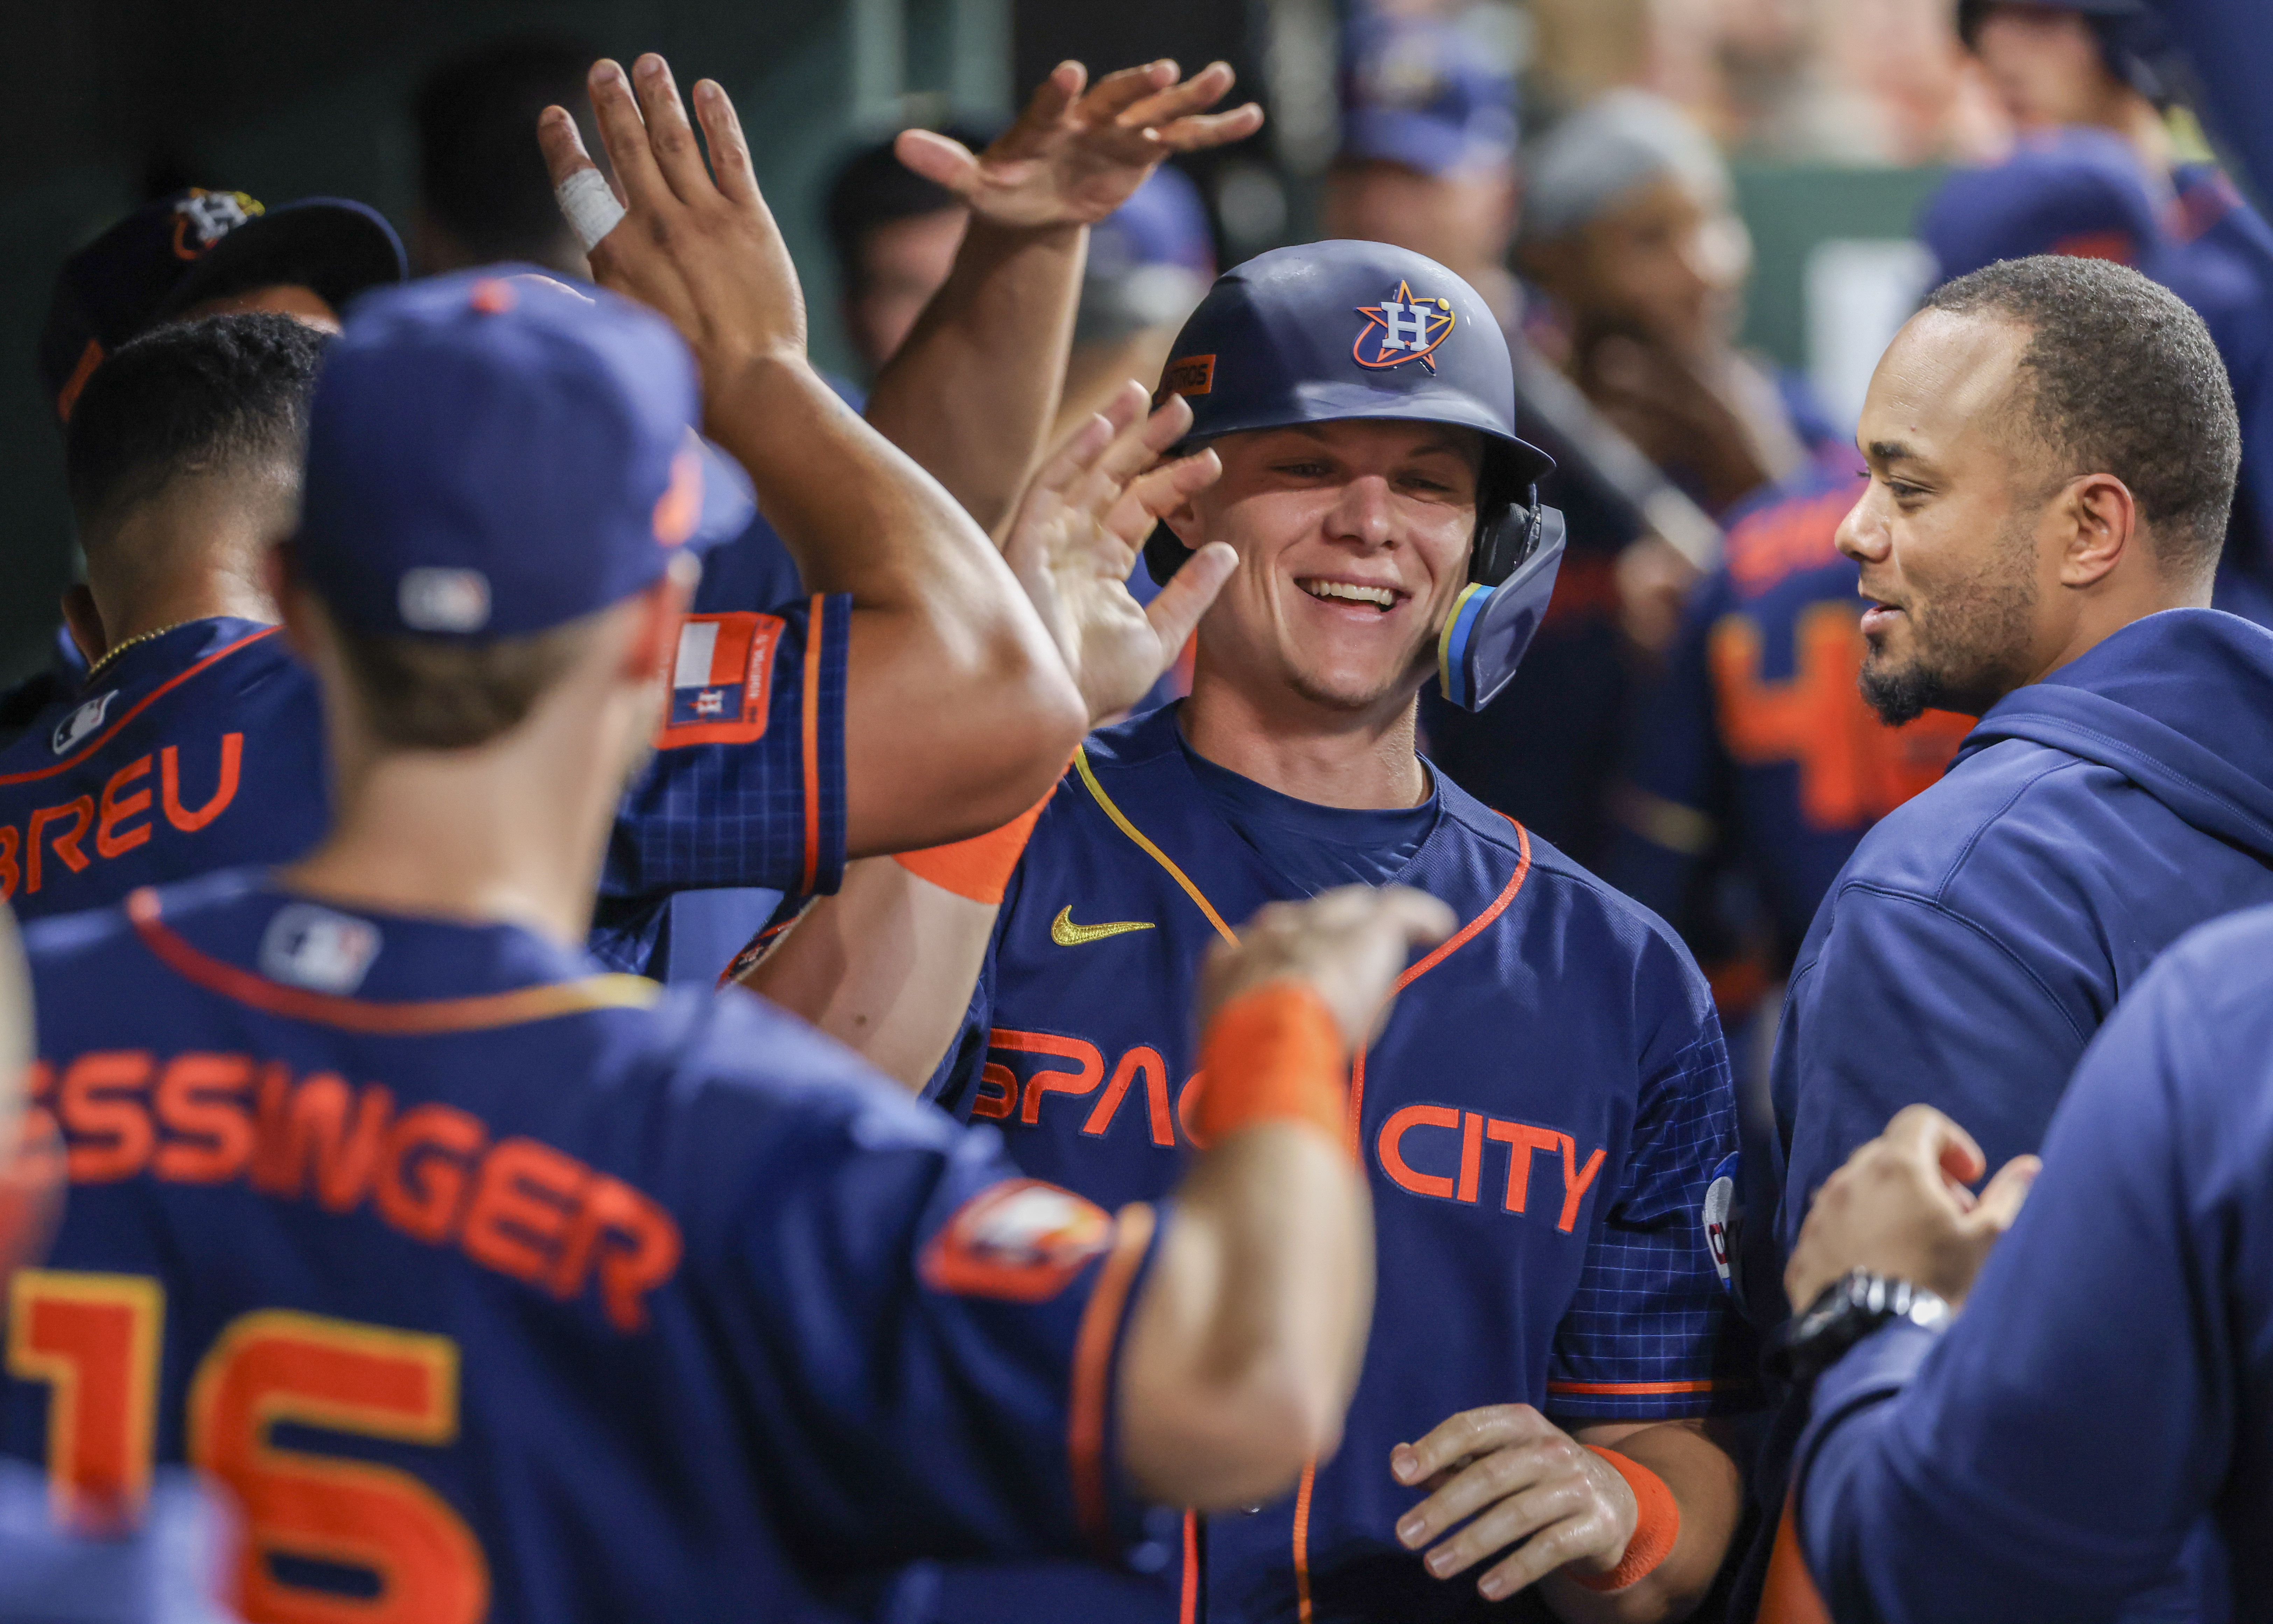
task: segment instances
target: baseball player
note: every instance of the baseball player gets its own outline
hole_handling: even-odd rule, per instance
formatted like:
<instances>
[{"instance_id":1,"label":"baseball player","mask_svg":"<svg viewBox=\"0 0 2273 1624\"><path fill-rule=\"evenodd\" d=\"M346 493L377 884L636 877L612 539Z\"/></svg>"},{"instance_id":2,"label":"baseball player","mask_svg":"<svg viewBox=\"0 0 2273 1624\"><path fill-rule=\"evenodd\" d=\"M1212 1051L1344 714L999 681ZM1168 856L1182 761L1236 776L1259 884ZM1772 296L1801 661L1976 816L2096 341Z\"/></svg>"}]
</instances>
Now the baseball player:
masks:
<instances>
[{"instance_id":1,"label":"baseball player","mask_svg":"<svg viewBox=\"0 0 2273 1624\"><path fill-rule=\"evenodd\" d=\"M138 208L69 258L57 275L40 338L36 361L42 389L60 423L69 423L80 392L107 356L134 338L165 322L267 310L336 333L341 310L361 291L401 281L408 272L403 247L384 217L366 205L342 198L311 198L269 208L244 192L191 188Z\"/></svg>"},{"instance_id":2,"label":"baseball player","mask_svg":"<svg viewBox=\"0 0 2273 1624\"><path fill-rule=\"evenodd\" d=\"M929 1553L1124 1553L1145 1537L1144 1501L1231 1506L1277 1493L1337 1436L1369 1309L1367 1193L1339 1152L1344 1066L1407 954L1452 928L1433 899L1354 890L1261 920L1248 947L1217 958L1197 1004L1222 1088L1204 1118L1213 1147L1167 1205L1106 1209L1012 1171L993 1136L967 1134L761 1004L605 974L578 949L624 772L646 748L692 577L674 512L695 363L663 319L613 295L475 273L434 280L364 303L329 356L311 415L307 496L280 598L289 634L321 683L337 812L317 849L285 869L227 871L35 927L29 947L41 1033L33 1097L61 1132L73 1193L49 1263L13 1286L0 1439L84 1515L131 1512L156 1462L194 1463L244 1507L244 1607L254 1620L809 1618L864 1572ZM519 674L524 701L437 740L467 666ZM420 623L431 581L475 573L491 610L480 627L439 635ZM724 95L704 84L696 102L727 184L748 188L746 156Z\"/></svg>"},{"instance_id":3,"label":"baseball player","mask_svg":"<svg viewBox=\"0 0 2273 1624\"><path fill-rule=\"evenodd\" d=\"M1114 205L1180 177L1159 173L1162 155L1242 139L1261 123L1252 103L1216 115L1204 113L1234 82L1231 68L1218 62L1180 83L1175 64L1159 60L1088 84L1079 64L1061 64L1037 90L1019 119L993 141L972 138L974 152L944 131L910 131L853 160L831 193L829 213L847 290L842 315L849 332L892 340L870 395L831 381L878 430L926 468L990 534L1006 519L1052 431L1068 346L1082 344L1087 276L1112 254ZM706 985L781 900L778 893L708 887L609 909L596 951L617 967ZM762 517L741 538L709 554L694 604L701 612L761 609L798 595L797 571ZM938 272L913 294L884 265L887 244L936 246ZM863 203L914 213L873 214Z\"/></svg>"},{"instance_id":4,"label":"baseball player","mask_svg":"<svg viewBox=\"0 0 2273 1624\"><path fill-rule=\"evenodd\" d=\"M401 281L405 274L404 250L384 217L364 205L340 198L306 198L270 209L243 192L191 188L138 209L70 258L56 276L36 352L38 379L59 427L68 423L80 392L106 355L157 325L213 314L261 310L281 313L326 331L336 331L340 309L364 288ZM56 627L49 665L0 694L0 741L15 738L50 704L79 689L87 659L66 625ZM64 589L66 610L92 611L85 586L76 583Z\"/></svg>"},{"instance_id":5,"label":"baseball player","mask_svg":"<svg viewBox=\"0 0 2273 1624\"><path fill-rule=\"evenodd\" d=\"M752 471L816 595L807 605L694 617L674 651L672 702L654 763L633 786L603 879L603 914L619 927L680 887L747 883L801 894L832 886L844 850L891 850L999 821L1046 784L1081 720L1058 658L986 538L945 490L844 410L803 363L801 303L778 236L754 191L731 197L703 174L664 174L626 77L611 63L595 75L593 98L638 226L701 216L721 230L659 249L651 232L615 231L594 252L598 275L640 291L703 336L712 433ZM94 679L0 757L0 887L28 917L115 900L137 884L303 852L324 823L313 699L272 630L241 553L268 543L289 501L297 434L281 382L258 432L240 432L235 394L206 383L229 367L188 354L225 341L154 333L183 355L131 378L117 357L92 378L72 426L71 446L97 617ZM1042 131L1024 188L1005 187L1007 206L1048 209L1061 185L1134 184L1187 123L1175 116L1143 138L1101 118ZM691 457L665 516L671 525L732 532L749 509L724 489L719 460ZM437 576L416 582L413 624L439 637L484 625L478 581ZM686 120L659 57L641 64L649 118L684 135ZM967 296L1025 319L1012 296L1036 274L1022 255L1001 255L1013 282ZM562 177L590 166L574 140L555 141L549 158ZM1079 245L1054 245L1069 320ZM933 340L962 354L971 334L942 325ZM982 187L993 178L971 155L949 153ZM1190 86L1162 92L1175 114ZM1016 362L1054 377L1048 356Z\"/></svg>"},{"instance_id":6,"label":"baseball player","mask_svg":"<svg viewBox=\"0 0 2273 1624\"><path fill-rule=\"evenodd\" d=\"M1700 1419L1745 1403L1717 1255L1734 1129L1724 1051L1704 982L1672 933L1520 827L1464 795L1414 753L1414 698L1433 672L1456 698L1482 704L1506 685L1551 588L1561 522L1530 499L1542 459L1514 435L1508 352L1488 309L1465 282L1417 253L1344 241L1270 252L1221 277L1177 341L1163 385L1224 473L1177 506L1147 552L1155 575L1229 568L1231 578L1202 622L1190 699L1091 736L1036 822L987 839L872 865L744 969L754 982L921 1084L947 1049L928 1091L963 1119L995 1124L1019 1165L1106 1203L1157 1197L1189 1163L1212 1082L1186 1035L1189 969L1253 908L1358 880L1414 885L1444 901L1462 923L1445 946L1407 969L1402 1011L1356 1059L1344 1143L1374 1189L1382 1309L1340 1454L1312 1464L1293 1496L1189 1525L1182 1555L1146 1593L949 1573L937 1616L1266 1619L1467 1618L1534 1583L1565 1619L1684 1617L1719 1566L1741 1500L1737 1471ZM1088 638L1067 649L1099 712L1148 677L1099 683Z\"/></svg>"}]
</instances>

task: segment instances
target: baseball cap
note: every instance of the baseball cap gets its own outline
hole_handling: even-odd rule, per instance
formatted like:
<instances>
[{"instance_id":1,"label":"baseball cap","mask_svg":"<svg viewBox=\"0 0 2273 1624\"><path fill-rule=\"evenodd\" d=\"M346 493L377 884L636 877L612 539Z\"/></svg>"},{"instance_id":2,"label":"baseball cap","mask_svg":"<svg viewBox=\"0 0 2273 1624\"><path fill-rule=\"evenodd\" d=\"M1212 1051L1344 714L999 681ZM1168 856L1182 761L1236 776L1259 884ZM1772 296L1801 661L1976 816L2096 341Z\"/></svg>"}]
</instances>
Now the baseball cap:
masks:
<instances>
[{"instance_id":1,"label":"baseball cap","mask_svg":"<svg viewBox=\"0 0 2273 1624\"><path fill-rule=\"evenodd\" d=\"M269 209L245 193L192 188L135 210L66 261L57 277L41 336L37 359L42 386L59 419L67 420L80 387L104 355L147 329L221 292L273 282L308 286L337 311L366 288L404 281L408 270L403 247L384 217L365 205L342 198L313 198Z\"/></svg>"},{"instance_id":2,"label":"baseball cap","mask_svg":"<svg viewBox=\"0 0 2273 1624\"><path fill-rule=\"evenodd\" d=\"M296 560L335 619L362 632L480 640L532 634L604 608L652 584L681 549L703 550L745 529L754 510L746 481L689 428L700 408L695 363L676 332L656 314L604 290L574 288L529 267L490 267L373 292L358 302L328 354L312 401Z\"/></svg>"},{"instance_id":3,"label":"baseball cap","mask_svg":"<svg viewBox=\"0 0 2273 1624\"><path fill-rule=\"evenodd\" d=\"M1481 43L1456 24L1425 17L1388 17L1362 11L1349 25L1342 83L1342 131L1339 156L1344 161L1386 161L1432 176L1507 164L1515 153L1519 137L1512 75L1493 64Z\"/></svg>"},{"instance_id":4,"label":"baseball cap","mask_svg":"<svg viewBox=\"0 0 2273 1624\"><path fill-rule=\"evenodd\" d=\"M1215 273L1213 243L1204 204L1196 184L1182 172L1166 165L1154 171L1121 207L1091 228L1075 332L1076 344L1110 341L1146 328L1181 322L1204 295Z\"/></svg>"},{"instance_id":5,"label":"baseball cap","mask_svg":"<svg viewBox=\"0 0 2273 1624\"><path fill-rule=\"evenodd\" d=\"M2157 202L2132 146L2112 131L2077 128L2023 138L2007 161L1990 167L1954 170L1921 212L1917 233L1935 256L1940 280L1949 280L2004 259L2052 254L2112 259L2156 275L2164 241Z\"/></svg>"}]
</instances>

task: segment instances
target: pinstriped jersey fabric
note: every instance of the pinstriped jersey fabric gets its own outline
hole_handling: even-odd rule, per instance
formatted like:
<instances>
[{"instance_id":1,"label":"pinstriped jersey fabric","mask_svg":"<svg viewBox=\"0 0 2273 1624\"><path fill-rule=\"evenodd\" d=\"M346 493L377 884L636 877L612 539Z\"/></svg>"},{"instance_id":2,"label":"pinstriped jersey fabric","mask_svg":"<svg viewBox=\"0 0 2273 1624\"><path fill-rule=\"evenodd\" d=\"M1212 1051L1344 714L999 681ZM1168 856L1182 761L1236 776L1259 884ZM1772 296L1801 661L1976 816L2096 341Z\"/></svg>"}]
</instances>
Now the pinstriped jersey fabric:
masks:
<instances>
[{"instance_id":1,"label":"pinstriped jersey fabric","mask_svg":"<svg viewBox=\"0 0 2273 1624\"><path fill-rule=\"evenodd\" d=\"M1737 1394L1703 1385L1734 1374L1728 1360L1699 1356L1717 1344L1728 1314L1728 1297L1714 1271L1698 1268L1699 1205L1737 1140L1728 1056L1717 1036L1692 1044L1640 1090L1625 1178L1609 1203L1609 1218L1590 1241L1586 1265L1557 1332L1548 1384L1549 1410L1575 1419L1634 1420L1730 1409Z\"/></svg>"},{"instance_id":2,"label":"pinstriped jersey fabric","mask_svg":"<svg viewBox=\"0 0 2273 1624\"><path fill-rule=\"evenodd\" d=\"M688 633L716 622L769 622L744 656L727 657L724 632L696 649L683 632L671 709L656 755L629 790L609 848L601 888L604 897L657 896L676 890L719 886L767 886L798 893L835 889L844 861L844 724L851 600L823 596L766 615L703 617L689 622Z\"/></svg>"}]
</instances>

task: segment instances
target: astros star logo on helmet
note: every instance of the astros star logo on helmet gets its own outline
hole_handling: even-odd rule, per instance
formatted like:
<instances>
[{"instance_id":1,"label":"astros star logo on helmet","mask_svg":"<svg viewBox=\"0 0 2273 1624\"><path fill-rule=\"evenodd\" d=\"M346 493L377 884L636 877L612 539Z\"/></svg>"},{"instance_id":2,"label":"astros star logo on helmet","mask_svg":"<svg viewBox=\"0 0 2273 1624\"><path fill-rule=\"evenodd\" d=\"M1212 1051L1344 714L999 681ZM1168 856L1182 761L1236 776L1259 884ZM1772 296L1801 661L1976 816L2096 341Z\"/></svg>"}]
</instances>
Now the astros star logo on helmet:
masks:
<instances>
[{"instance_id":1,"label":"astros star logo on helmet","mask_svg":"<svg viewBox=\"0 0 2273 1624\"><path fill-rule=\"evenodd\" d=\"M1354 342L1352 355L1360 365L1375 370L1392 369L1416 360L1432 375L1437 370L1431 355L1455 328L1456 317L1449 299L1414 296L1407 281L1400 279L1394 294L1376 306L1357 307L1357 312L1367 319Z\"/></svg>"}]
</instances>

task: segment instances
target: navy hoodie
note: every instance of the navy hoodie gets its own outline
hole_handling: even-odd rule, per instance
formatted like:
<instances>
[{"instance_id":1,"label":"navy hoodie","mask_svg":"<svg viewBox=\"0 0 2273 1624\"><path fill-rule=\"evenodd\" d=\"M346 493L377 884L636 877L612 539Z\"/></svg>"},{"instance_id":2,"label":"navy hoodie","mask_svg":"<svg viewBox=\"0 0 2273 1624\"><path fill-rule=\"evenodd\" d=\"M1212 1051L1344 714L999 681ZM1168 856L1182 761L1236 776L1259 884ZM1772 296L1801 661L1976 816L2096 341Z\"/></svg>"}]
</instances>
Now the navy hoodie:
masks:
<instances>
[{"instance_id":1,"label":"navy hoodie","mask_svg":"<svg viewBox=\"0 0 2273 1624\"><path fill-rule=\"evenodd\" d=\"M2209 917L2273 899L2273 632L2215 610L2177 610L2138 620L2044 680L2012 692L1980 719L1942 780L1873 827L1840 874L1804 939L1789 987L1774 1062L1773 1090L1789 1165L1778 1237L1788 1252L1816 1188L1903 1105L1920 1101L1939 1107L1975 1134L1992 1166L2037 1148L2085 1044L2164 947Z\"/></svg>"},{"instance_id":2,"label":"navy hoodie","mask_svg":"<svg viewBox=\"0 0 2273 1624\"><path fill-rule=\"evenodd\" d=\"M2187 609L2149 616L1992 708L1967 737L1943 779L1872 827L1835 881L1804 939L1789 986L1773 1063L1772 1089L1787 1166L1775 1239L1787 1256L1817 1188L1902 1106L1921 1101L1942 1110L1974 1134L1992 1168L2037 1148L2086 1044L2165 946L2210 917L2273 900L2273 632L2220 610ZM2190 1616L2183 1581L2125 1617ZM1774 1493L1782 1474L1764 1459L1762 1493Z\"/></svg>"}]
</instances>

